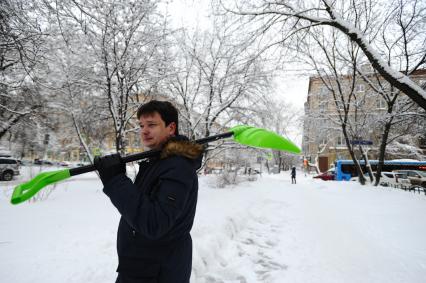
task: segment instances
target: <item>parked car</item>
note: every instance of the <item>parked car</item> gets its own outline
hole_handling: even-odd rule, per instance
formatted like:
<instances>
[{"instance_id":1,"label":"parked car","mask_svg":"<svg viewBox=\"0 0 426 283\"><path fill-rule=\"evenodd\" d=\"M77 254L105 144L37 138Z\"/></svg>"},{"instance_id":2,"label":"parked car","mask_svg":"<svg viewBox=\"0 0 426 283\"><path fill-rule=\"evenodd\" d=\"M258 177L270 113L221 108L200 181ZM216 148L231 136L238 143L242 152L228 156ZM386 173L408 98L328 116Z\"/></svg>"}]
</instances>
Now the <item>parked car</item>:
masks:
<instances>
[{"instance_id":1,"label":"parked car","mask_svg":"<svg viewBox=\"0 0 426 283\"><path fill-rule=\"evenodd\" d=\"M59 166L66 167L70 167L70 163L65 161L60 161L62 162L58 162L57 165Z\"/></svg>"},{"instance_id":2,"label":"parked car","mask_svg":"<svg viewBox=\"0 0 426 283\"><path fill-rule=\"evenodd\" d=\"M21 173L19 172L20 166L19 161L16 159L5 157L1 157L0 160L0 179L5 181L9 181L13 179L13 176L19 175Z\"/></svg>"},{"instance_id":3,"label":"parked car","mask_svg":"<svg viewBox=\"0 0 426 283\"><path fill-rule=\"evenodd\" d=\"M381 174L379 184L383 186L409 186L410 182L405 174L396 172L392 172L383 171ZM370 181L369 173L364 173L364 177L365 177L367 182L371 182ZM354 177L350 179L352 180L350 181L358 181L358 177ZM374 176L378 177L377 176L377 172L373 172Z\"/></svg>"},{"instance_id":4,"label":"parked car","mask_svg":"<svg viewBox=\"0 0 426 283\"><path fill-rule=\"evenodd\" d=\"M335 180L335 172L334 168L332 168L325 172L319 174L313 177L313 178L317 178L325 181L334 180Z\"/></svg>"},{"instance_id":5,"label":"parked car","mask_svg":"<svg viewBox=\"0 0 426 283\"><path fill-rule=\"evenodd\" d=\"M394 172L402 173L407 175L407 176L410 181L411 185L421 186L426 188L426 171L414 170L395 170Z\"/></svg>"},{"instance_id":6,"label":"parked car","mask_svg":"<svg viewBox=\"0 0 426 283\"><path fill-rule=\"evenodd\" d=\"M34 164L39 165L53 165L53 162L48 160L36 159L34 159Z\"/></svg>"},{"instance_id":7,"label":"parked car","mask_svg":"<svg viewBox=\"0 0 426 283\"><path fill-rule=\"evenodd\" d=\"M410 180L408 179L406 174L397 172L381 172L380 185L385 186L392 186L405 185L409 186L410 184Z\"/></svg>"}]
</instances>

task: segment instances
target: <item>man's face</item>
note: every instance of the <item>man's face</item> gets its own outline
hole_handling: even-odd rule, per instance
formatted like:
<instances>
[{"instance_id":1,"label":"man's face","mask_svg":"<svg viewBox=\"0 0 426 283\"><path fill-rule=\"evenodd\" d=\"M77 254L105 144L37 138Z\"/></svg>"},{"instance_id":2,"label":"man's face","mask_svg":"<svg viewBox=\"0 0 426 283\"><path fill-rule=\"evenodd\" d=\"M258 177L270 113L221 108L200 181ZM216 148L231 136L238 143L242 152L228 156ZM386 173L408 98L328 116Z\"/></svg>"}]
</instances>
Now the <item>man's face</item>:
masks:
<instances>
[{"instance_id":1,"label":"man's face","mask_svg":"<svg viewBox=\"0 0 426 283\"><path fill-rule=\"evenodd\" d=\"M140 124L142 144L150 149L160 149L161 147L170 137L175 135L176 126L175 121L166 126L159 113L155 112L151 114L142 115L139 120Z\"/></svg>"}]
</instances>

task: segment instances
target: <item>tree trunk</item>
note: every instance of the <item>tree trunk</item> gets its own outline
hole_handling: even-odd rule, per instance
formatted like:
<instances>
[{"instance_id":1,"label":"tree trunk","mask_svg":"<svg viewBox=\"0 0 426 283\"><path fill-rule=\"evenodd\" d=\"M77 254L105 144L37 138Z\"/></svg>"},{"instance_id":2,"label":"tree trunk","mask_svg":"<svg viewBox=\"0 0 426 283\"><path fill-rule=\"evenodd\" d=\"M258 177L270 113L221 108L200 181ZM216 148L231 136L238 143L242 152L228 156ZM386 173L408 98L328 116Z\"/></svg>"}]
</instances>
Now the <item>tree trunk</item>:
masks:
<instances>
[{"instance_id":1,"label":"tree trunk","mask_svg":"<svg viewBox=\"0 0 426 283\"><path fill-rule=\"evenodd\" d=\"M356 170L359 177L359 181L361 185L365 185L366 180L363 173L362 169L357 159L356 159L354 151L352 146L349 140L348 134L346 128L344 124L342 125L342 129L345 140L347 147L347 148L354 163L355 167Z\"/></svg>"},{"instance_id":2,"label":"tree trunk","mask_svg":"<svg viewBox=\"0 0 426 283\"><path fill-rule=\"evenodd\" d=\"M378 186L380 179L381 174L384 163L384 161L386 149L387 142L390 131L391 126L393 119L392 117L385 125L385 128L382 137L379 152L378 164L377 169L377 175L376 180L374 184L376 186Z\"/></svg>"},{"instance_id":3,"label":"tree trunk","mask_svg":"<svg viewBox=\"0 0 426 283\"><path fill-rule=\"evenodd\" d=\"M365 162L365 165L367 169L369 174L371 184L372 183L374 183L375 177L372 170L367 154L364 150L362 146L360 145L359 144L359 148Z\"/></svg>"}]
</instances>

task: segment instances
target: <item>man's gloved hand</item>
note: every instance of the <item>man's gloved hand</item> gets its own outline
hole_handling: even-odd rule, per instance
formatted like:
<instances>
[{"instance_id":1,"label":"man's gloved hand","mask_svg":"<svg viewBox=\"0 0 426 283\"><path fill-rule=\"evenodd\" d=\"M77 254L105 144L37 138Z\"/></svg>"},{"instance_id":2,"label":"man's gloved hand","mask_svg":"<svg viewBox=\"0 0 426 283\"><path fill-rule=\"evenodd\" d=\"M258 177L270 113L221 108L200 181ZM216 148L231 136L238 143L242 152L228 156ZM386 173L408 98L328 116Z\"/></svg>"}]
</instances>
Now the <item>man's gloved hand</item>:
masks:
<instances>
[{"instance_id":1,"label":"man's gloved hand","mask_svg":"<svg viewBox=\"0 0 426 283\"><path fill-rule=\"evenodd\" d=\"M96 156L94 160L94 165L97 170L98 170L101 180L104 185L110 180L117 175L122 173L126 174L126 169L125 164L122 160L120 154L116 153L116 154L109 155L102 157Z\"/></svg>"}]
</instances>

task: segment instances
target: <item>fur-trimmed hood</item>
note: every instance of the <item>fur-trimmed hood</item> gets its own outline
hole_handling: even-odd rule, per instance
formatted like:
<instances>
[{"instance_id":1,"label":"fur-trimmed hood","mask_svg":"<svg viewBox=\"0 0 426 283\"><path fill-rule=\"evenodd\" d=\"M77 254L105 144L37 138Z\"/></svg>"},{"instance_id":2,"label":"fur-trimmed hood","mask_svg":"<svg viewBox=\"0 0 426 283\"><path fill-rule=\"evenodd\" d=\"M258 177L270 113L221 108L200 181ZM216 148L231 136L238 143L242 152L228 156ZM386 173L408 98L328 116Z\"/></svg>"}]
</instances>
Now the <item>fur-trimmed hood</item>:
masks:
<instances>
[{"instance_id":1,"label":"fur-trimmed hood","mask_svg":"<svg viewBox=\"0 0 426 283\"><path fill-rule=\"evenodd\" d=\"M182 156L194 160L200 159L204 150L203 145L195 143L190 141L184 136L176 136L172 138L163 146L160 157L162 159L172 156Z\"/></svg>"}]
</instances>

